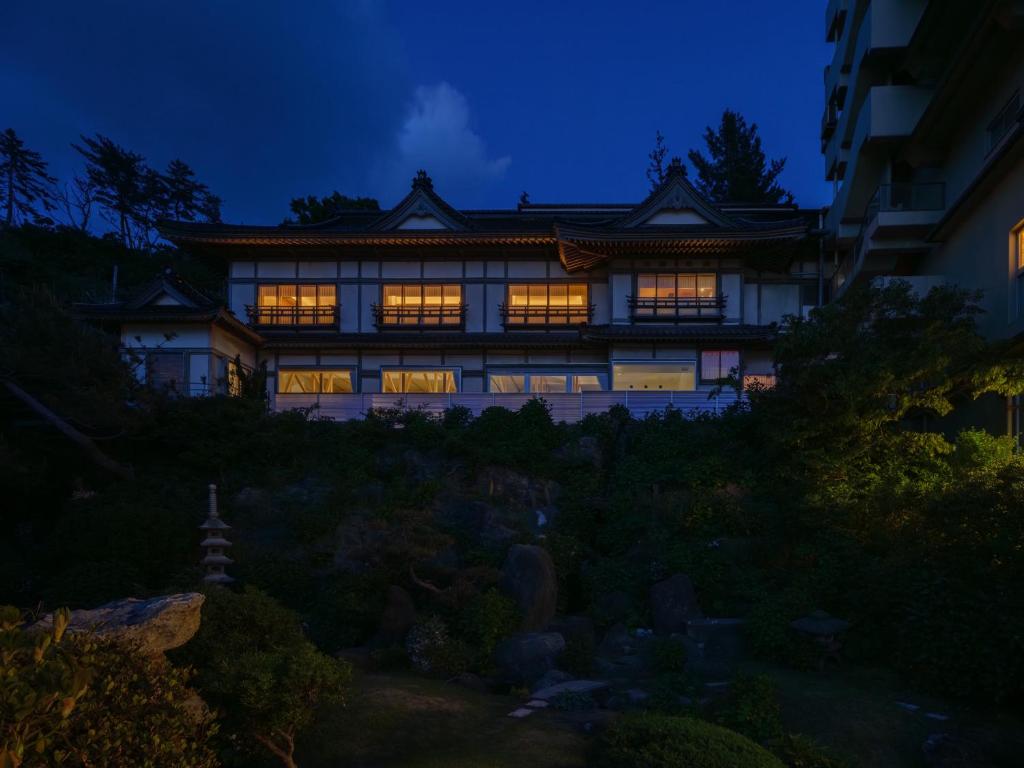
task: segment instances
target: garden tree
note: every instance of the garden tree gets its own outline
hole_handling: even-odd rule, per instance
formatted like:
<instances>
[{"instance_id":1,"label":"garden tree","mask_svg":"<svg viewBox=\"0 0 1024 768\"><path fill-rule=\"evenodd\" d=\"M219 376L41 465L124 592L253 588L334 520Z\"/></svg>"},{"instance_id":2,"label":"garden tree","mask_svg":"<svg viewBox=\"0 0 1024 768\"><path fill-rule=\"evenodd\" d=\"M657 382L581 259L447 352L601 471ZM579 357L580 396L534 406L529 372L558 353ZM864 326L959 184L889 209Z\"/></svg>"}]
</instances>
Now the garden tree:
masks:
<instances>
[{"instance_id":1,"label":"garden tree","mask_svg":"<svg viewBox=\"0 0 1024 768\"><path fill-rule=\"evenodd\" d=\"M71 181L66 183L55 192L56 199L64 212L66 225L82 232L88 232L95 196L96 186L89 178L76 175Z\"/></svg>"},{"instance_id":2,"label":"garden tree","mask_svg":"<svg viewBox=\"0 0 1024 768\"><path fill-rule=\"evenodd\" d=\"M296 219L287 218L284 223L296 223L304 225L317 223L331 219L341 211L348 210L358 210L379 211L379 204L377 200L369 197L348 197L335 190L331 195L320 197L312 196L293 198L290 204L290 209Z\"/></svg>"},{"instance_id":3,"label":"garden tree","mask_svg":"<svg viewBox=\"0 0 1024 768\"><path fill-rule=\"evenodd\" d=\"M53 186L55 179L47 174L47 164L38 153L27 148L12 128L7 128L0 136L0 202L2 206L4 224L8 227L30 220L34 223L44 223L48 218L44 215L53 209Z\"/></svg>"},{"instance_id":4,"label":"garden tree","mask_svg":"<svg viewBox=\"0 0 1024 768\"><path fill-rule=\"evenodd\" d=\"M295 739L310 725L319 705L342 704L351 671L349 665L323 654L304 637L296 615L253 587L238 594L222 588L211 589L204 604L200 629L194 639L181 650L181 655L200 670L197 680L205 699L224 710L224 723L238 748L243 751L253 739L281 761L287 768L295 768Z\"/></svg>"},{"instance_id":5,"label":"garden tree","mask_svg":"<svg viewBox=\"0 0 1024 768\"><path fill-rule=\"evenodd\" d=\"M157 765L173 768L215 768L219 763L209 743L217 728L211 719L198 716L191 707L190 670L176 668L164 661L87 635L68 635L69 611L57 610L51 630L29 632L20 611L9 606L0 606L0 767L9 768L44 766L100 766Z\"/></svg>"},{"instance_id":6,"label":"garden tree","mask_svg":"<svg viewBox=\"0 0 1024 768\"><path fill-rule=\"evenodd\" d=\"M668 151L665 145L663 134L658 130L655 137L655 146L648 155L649 163L646 174L652 192L659 188L664 181L665 177L665 157Z\"/></svg>"},{"instance_id":7,"label":"garden tree","mask_svg":"<svg viewBox=\"0 0 1024 768\"><path fill-rule=\"evenodd\" d=\"M167 217L175 220L220 222L221 199L211 193L207 185L197 180L194 171L183 161L176 159L170 162L162 178L164 187L163 213Z\"/></svg>"},{"instance_id":8,"label":"garden tree","mask_svg":"<svg viewBox=\"0 0 1024 768\"><path fill-rule=\"evenodd\" d=\"M98 134L94 137L81 136L82 144L71 144L86 160L86 177L95 189L94 196L109 222L116 227L120 240L126 247L135 248L142 244L136 236L136 230L140 223L145 221L147 204L157 192L158 186L152 172L146 165L143 156L122 147L105 136Z\"/></svg>"},{"instance_id":9,"label":"garden tree","mask_svg":"<svg viewBox=\"0 0 1024 768\"><path fill-rule=\"evenodd\" d=\"M688 157L698 174L697 187L702 194L716 202L770 203L792 202L793 195L779 186L777 180L785 166L785 158L768 161L762 148L756 124L747 124L743 116L731 110L724 110L718 130L707 127L704 136L709 157L698 150L690 150Z\"/></svg>"}]
</instances>

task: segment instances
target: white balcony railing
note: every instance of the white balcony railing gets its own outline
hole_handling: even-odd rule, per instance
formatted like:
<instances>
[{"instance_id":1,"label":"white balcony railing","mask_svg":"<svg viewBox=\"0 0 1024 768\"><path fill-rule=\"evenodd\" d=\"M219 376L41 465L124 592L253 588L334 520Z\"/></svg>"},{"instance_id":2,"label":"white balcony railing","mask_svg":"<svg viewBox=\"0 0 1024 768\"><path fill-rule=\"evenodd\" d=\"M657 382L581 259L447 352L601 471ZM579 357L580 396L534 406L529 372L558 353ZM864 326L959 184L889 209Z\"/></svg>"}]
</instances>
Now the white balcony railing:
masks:
<instances>
[{"instance_id":1,"label":"white balcony railing","mask_svg":"<svg viewBox=\"0 0 1024 768\"><path fill-rule=\"evenodd\" d=\"M673 408L689 415L696 413L720 413L739 399L733 389L726 388L717 394L706 391L600 391L576 393L555 393L542 395L490 393L387 394L369 393L309 395L276 394L273 400L274 410L313 409L314 416L336 420L360 419L373 409L399 408L418 409L433 414L439 414L452 407L459 406L468 408L475 416L494 406L516 410L535 397L542 398L548 406L555 421L576 422L587 415L604 413L615 405L623 405L638 419Z\"/></svg>"}]
</instances>

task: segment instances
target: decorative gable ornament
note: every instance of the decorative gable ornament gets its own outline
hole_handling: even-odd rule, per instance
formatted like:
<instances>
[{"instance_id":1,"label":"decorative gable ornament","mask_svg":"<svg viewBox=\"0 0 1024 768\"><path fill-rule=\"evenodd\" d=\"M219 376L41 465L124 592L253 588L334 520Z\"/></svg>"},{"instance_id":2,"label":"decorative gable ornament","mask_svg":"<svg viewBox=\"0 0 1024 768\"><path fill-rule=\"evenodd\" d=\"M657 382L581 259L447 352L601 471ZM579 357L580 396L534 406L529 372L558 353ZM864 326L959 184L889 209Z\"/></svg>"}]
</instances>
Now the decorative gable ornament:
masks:
<instances>
[{"instance_id":1,"label":"decorative gable ornament","mask_svg":"<svg viewBox=\"0 0 1024 768\"><path fill-rule=\"evenodd\" d=\"M670 162L663 183L639 205L619 222L619 226L627 228L666 225L709 225L732 230L737 228L737 222L716 207L696 190L688 180L681 160L677 157Z\"/></svg>"},{"instance_id":2,"label":"decorative gable ornament","mask_svg":"<svg viewBox=\"0 0 1024 768\"><path fill-rule=\"evenodd\" d=\"M374 230L445 230L462 231L468 229L466 219L447 203L434 191L432 181L424 170L419 170L413 179L410 193L404 198L383 218L374 225Z\"/></svg>"}]
</instances>

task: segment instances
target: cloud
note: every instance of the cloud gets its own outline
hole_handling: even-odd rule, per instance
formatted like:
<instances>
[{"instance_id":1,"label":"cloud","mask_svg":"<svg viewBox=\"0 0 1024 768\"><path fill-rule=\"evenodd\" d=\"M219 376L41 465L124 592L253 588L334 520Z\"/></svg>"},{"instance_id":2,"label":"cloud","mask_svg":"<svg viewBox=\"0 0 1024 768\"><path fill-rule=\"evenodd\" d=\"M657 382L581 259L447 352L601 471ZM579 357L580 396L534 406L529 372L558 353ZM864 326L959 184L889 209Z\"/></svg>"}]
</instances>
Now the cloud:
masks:
<instances>
[{"instance_id":1,"label":"cloud","mask_svg":"<svg viewBox=\"0 0 1024 768\"><path fill-rule=\"evenodd\" d=\"M463 200L472 203L482 189L502 179L511 162L510 156L489 157L484 140L471 126L471 111L466 97L450 84L443 81L434 85L417 87L402 124L396 135L393 151L380 162L376 173L374 186L383 206L390 206L408 191L410 179L418 169L425 169L431 176L439 192L449 200Z\"/></svg>"}]
</instances>

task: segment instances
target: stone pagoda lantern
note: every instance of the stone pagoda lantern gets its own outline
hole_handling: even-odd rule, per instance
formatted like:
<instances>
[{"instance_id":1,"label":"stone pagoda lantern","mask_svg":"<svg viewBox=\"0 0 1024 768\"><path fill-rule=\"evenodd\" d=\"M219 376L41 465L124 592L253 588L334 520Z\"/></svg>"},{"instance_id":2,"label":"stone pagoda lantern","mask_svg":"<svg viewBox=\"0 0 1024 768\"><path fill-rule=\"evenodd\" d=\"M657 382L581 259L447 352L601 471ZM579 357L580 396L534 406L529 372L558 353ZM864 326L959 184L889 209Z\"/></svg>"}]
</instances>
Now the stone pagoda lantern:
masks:
<instances>
[{"instance_id":1,"label":"stone pagoda lantern","mask_svg":"<svg viewBox=\"0 0 1024 768\"><path fill-rule=\"evenodd\" d=\"M206 534L200 546L207 551L201 562L206 572L202 580L208 583L228 584L234 581L225 571L225 566L232 564L233 560L226 556L226 550L233 545L225 538L226 532L231 528L218 516L217 505L216 484L209 484L209 511L207 520L199 527Z\"/></svg>"}]
</instances>

